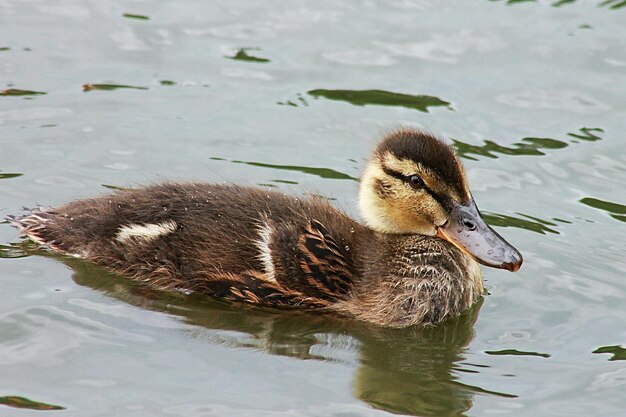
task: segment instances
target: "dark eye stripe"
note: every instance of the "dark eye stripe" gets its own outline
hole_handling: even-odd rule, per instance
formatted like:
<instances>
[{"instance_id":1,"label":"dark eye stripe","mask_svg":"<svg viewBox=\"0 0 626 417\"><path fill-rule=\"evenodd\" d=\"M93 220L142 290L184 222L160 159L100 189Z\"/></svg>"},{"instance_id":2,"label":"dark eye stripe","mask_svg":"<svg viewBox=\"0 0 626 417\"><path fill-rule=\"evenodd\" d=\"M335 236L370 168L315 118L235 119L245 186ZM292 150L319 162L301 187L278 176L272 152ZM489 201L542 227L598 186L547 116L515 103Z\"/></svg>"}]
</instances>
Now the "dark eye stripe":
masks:
<instances>
[{"instance_id":1,"label":"dark eye stripe","mask_svg":"<svg viewBox=\"0 0 626 417\"><path fill-rule=\"evenodd\" d=\"M386 167L383 167L383 171L388 175L392 177L396 178L410 185L414 188L414 186L411 181L411 177L416 176L415 174L409 175L405 175L396 171L390 169ZM421 181L421 183L419 187L421 189L427 189L425 182L418 175L418 179L419 177Z\"/></svg>"},{"instance_id":2,"label":"dark eye stripe","mask_svg":"<svg viewBox=\"0 0 626 417\"><path fill-rule=\"evenodd\" d=\"M420 189L425 191L443 207L447 209L450 207L450 202L451 198L443 194L435 192L429 188L422 180L423 185ZM411 176L407 176L403 174L383 166L382 168L385 173L390 176L398 179L404 182L409 183L409 179Z\"/></svg>"}]
</instances>

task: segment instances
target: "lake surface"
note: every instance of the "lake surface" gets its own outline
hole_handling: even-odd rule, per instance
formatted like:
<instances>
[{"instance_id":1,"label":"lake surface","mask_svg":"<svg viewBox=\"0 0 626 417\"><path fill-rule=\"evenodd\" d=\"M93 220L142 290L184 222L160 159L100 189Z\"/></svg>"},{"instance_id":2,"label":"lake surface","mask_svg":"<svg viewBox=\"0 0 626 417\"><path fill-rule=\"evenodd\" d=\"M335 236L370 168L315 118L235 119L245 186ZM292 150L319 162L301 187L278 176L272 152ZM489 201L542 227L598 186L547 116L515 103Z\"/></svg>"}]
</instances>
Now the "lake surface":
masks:
<instances>
[{"instance_id":1,"label":"lake surface","mask_svg":"<svg viewBox=\"0 0 626 417\"><path fill-rule=\"evenodd\" d=\"M626 2L620 0L482 1L429 0L365 1L89 1L1 0L0 15L0 216L23 213L23 207L47 206L107 192L112 188L169 180L243 183L299 194L320 193L356 218L357 181L366 158L380 136L396 126L424 127L449 139L463 158L476 201L490 223L525 255L525 264L517 274L485 268L488 296L468 314L433 328L384 329L331 316L279 312L227 304L207 299L148 291L84 263L51 256L21 243L14 228L0 225L0 416L383 416L391 413L424 416L626 416L626 13Z\"/></svg>"}]
</instances>

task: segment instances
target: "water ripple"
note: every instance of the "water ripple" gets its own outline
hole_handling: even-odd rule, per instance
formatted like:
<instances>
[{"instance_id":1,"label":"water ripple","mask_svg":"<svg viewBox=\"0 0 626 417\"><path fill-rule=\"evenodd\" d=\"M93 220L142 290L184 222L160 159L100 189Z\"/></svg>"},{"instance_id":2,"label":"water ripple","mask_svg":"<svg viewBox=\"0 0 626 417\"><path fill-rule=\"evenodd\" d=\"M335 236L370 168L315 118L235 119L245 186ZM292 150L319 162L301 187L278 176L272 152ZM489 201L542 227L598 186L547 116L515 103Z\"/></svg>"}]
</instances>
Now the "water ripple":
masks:
<instances>
[{"instance_id":1,"label":"water ripple","mask_svg":"<svg viewBox=\"0 0 626 417\"><path fill-rule=\"evenodd\" d=\"M600 391L605 391L613 388L622 387L626 385L626 368L621 368L612 371L601 373L595 376L592 382L586 390L591 392ZM623 394L623 387L621 391Z\"/></svg>"},{"instance_id":2,"label":"water ripple","mask_svg":"<svg viewBox=\"0 0 626 417\"><path fill-rule=\"evenodd\" d=\"M375 45L395 56L402 56L418 58L439 63L452 64L456 64L459 60L461 56L467 53L485 53L503 49L507 46L502 37L494 33L486 33L483 31L465 30L461 30L456 32L434 33L430 31L429 35L430 39L417 42L396 42L374 41Z\"/></svg>"},{"instance_id":3,"label":"water ripple","mask_svg":"<svg viewBox=\"0 0 626 417\"><path fill-rule=\"evenodd\" d=\"M363 50L349 50L347 51L340 51L323 53L322 56L328 60L348 65L367 66L389 66L394 64L396 62L389 55L375 51Z\"/></svg>"},{"instance_id":4,"label":"water ripple","mask_svg":"<svg viewBox=\"0 0 626 417\"><path fill-rule=\"evenodd\" d=\"M236 23L236 24L220 26L209 29L187 29L183 30L184 33L191 36L198 36L211 35L220 38L225 38L243 40L254 40L256 41L276 37L277 33L275 29L267 27L262 24L252 24Z\"/></svg>"},{"instance_id":5,"label":"water ripple","mask_svg":"<svg viewBox=\"0 0 626 417\"><path fill-rule=\"evenodd\" d=\"M45 119L55 120L61 117L72 115L73 111L69 108L53 107L30 107L32 108L5 110L6 111L0 111L0 124L6 121L27 121Z\"/></svg>"},{"instance_id":6,"label":"water ripple","mask_svg":"<svg viewBox=\"0 0 626 417\"><path fill-rule=\"evenodd\" d=\"M148 337L120 330L56 306L48 305L42 305L8 312L0 315L0 334L4 335L0 343L0 364L11 365L28 362L35 359L48 358L52 360L59 360L65 352L83 347L90 344L117 344L124 345L135 342L150 342Z\"/></svg>"},{"instance_id":7,"label":"water ripple","mask_svg":"<svg viewBox=\"0 0 626 417\"><path fill-rule=\"evenodd\" d=\"M536 110L541 109L569 111L575 113L598 113L605 112L611 109L609 105L598 100L575 91L557 91L535 90L533 91L522 91L517 93L501 95L495 98L497 102L521 109L532 109Z\"/></svg>"}]
</instances>

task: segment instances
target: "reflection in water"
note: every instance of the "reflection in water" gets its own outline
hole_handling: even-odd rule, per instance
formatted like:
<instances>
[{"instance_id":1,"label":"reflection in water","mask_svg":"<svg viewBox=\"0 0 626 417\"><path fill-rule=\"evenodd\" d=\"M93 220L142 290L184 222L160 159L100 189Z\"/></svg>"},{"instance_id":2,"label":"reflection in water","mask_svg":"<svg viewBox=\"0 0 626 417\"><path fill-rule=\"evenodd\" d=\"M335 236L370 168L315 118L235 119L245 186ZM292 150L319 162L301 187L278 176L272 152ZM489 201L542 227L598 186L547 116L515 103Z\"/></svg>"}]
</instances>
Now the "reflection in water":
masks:
<instances>
[{"instance_id":1,"label":"reflection in water","mask_svg":"<svg viewBox=\"0 0 626 417\"><path fill-rule=\"evenodd\" d=\"M128 85L110 84L84 84L82 87L84 92L95 90L110 91L120 89L129 89L144 90L148 90L148 87L132 86Z\"/></svg>"},{"instance_id":2,"label":"reflection in water","mask_svg":"<svg viewBox=\"0 0 626 417\"><path fill-rule=\"evenodd\" d=\"M471 145L458 140L453 140L453 145L457 151L458 155L466 159L477 160L469 155L475 155L493 158L497 158L497 154L516 156L526 156L530 155L537 156L541 156L546 154L541 150L561 149L570 145L567 142L549 138L540 138L528 137L522 139L520 142L514 143L509 147L500 145L493 141L485 140L483 145ZM570 142L575 143L582 141L592 142L602 140L598 134L604 131L599 128L591 128L583 127L576 133L568 133L567 136L571 137Z\"/></svg>"},{"instance_id":3,"label":"reflection in water","mask_svg":"<svg viewBox=\"0 0 626 417\"><path fill-rule=\"evenodd\" d=\"M244 164L257 167L303 172L304 173L318 176L322 178L337 179L344 179L358 181L358 178L353 177L338 171L327 168L305 167L300 166L282 165L268 164L264 163L233 160L229 160L229 162ZM226 159L214 157L211 160L226 161Z\"/></svg>"},{"instance_id":4,"label":"reflection in water","mask_svg":"<svg viewBox=\"0 0 626 417\"><path fill-rule=\"evenodd\" d=\"M17 89L9 88L11 89L0 90L0 96L26 96L43 95L47 94L46 92L42 92L29 90Z\"/></svg>"},{"instance_id":5,"label":"reflection in water","mask_svg":"<svg viewBox=\"0 0 626 417\"><path fill-rule=\"evenodd\" d=\"M609 9L614 10L620 9L626 6L626 0L603 0L599 2L598 7L605 7ZM571 4L576 2L578 0L558 0L550 4L554 7L559 7ZM536 0L506 0L506 5L512 5L520 3L536 2ZM489 0L492 1L501 1L499 0Z\"/></svg>"},{"instance_id":6,"label":"reflection in water","mask_svg":"<svg viewBox=\"0 0 626 417\"><path fill-rule=\"evenodd\" d=\"M285 180L278 179L274 180L271 180L272 182L279 183L287 184L292 185L298 184L298 182L289 180Z\"/></svg>"},{"instance_id":7,"label":"reflection in water","mask_svg":"<svg viewBox=\"0 0 626 417\"><path fill-rule=\"evenodd\" d=\"M614 10L626 7L626 0L605 0L600 3L600 6L608 6L609 9L613 9Z\"/></svg>"},{"instance_id":8,"label":"reflection in water","mask_svg":"<svg viewBox=\"0 0 626 417\"><path fill-rule=\"evenodd\" d=\"M8 179L18 177L23 175L24 174L18 173L4 173L0 172L0 179Z\"/></svg>"},{"instance_id":9,"label":"reflection in water","mask_svg":"<svg viewBox=\"0 0 626 417\"><path fill-rule=\"evenodd\" d=\"M202 337L215 344L256 349L272 354L298 358L333 361L357 367L353 383L354 395L374 407L396 413L424 416L463 416L473 406L473 396L477 393L509 398L515 395L493 392L459 382L459 372L477 372L475 367L465 369L463 352L474 336L473 326L480 308L481 302L459 317L433 327L416 327L404 329L392 329L380 328L333 315L292 310L274 310L237 304L231 304L201 296L166 293L147 288L138 283L106 272L98 267L75 259L50 255L40 250L28 252L60 259L75 271L73 279L77 284L89 287L133 305L178 316L183 321L194 326L189 333L195 337Z\"/></svg>"},{"instance_id":10,"label":"reflection in water","mask_svg":"<svg viewBox=\"0 0 626 417\"><path fill-rule=\"evenodd\" d=\"M141 20L149 20L149 18L148 16L136 14L124 13L122 16L126 18Z\"/></svg>"},{"instance_id":11,"label":"reflection in water","mask_svg":"<svg viewBox=\"0 0 626 417\"><path fill-rule=\"evenodd\" d=\"M588 206L608 212L610 216L619 221L626 222L626 206L619 204L606 201L594 198L585 197L578 201Z\"/></svg>"},{"instance_id":12,"label":"reflection in water","mask_svg":"<svg viewBox=\"0 0 626 417\"><path fill-rule=\"evenodd\" d=\"M547 226L557 226L555 223L520 213L515 213L525 218L526 219L496 213L484 212L482 215L486 222L492 226L507 227L512 227L519 228L534 232L543 234L550 233L559 234L559 232ZM553 220L569 223L569 222L556 219Z\"/></svg>"},{"instance_id":13,"label":"reflection in water","mask_svg":"<svg viewBox=\"0 0 626 417\"><path fill-rule=\"evenodd\" d=\"M552 356L546 353L542 353L529 351L522 351L514 349L504 349L506 350L492 351L485 351L486 354L493 355L503 355L526 356L535 356L539 357L548 358Z\"/></svg>"},{"instance_id":14,"label":"reflection in water","mask_svg":"<svg viewBox=\"0 0 626 417\"><path fill-rule=\"evenodd\" d=\"M611 361L626 360L626 348L619 345L614 345L612 346L604 346L597 349L592 352L593 354L609 353L613 355L608 359Z\"/></svg>"},{"instance_id":15,"label":"reflection in water","mask_svg":"<svg viewBox=\"0 0 626 417\"><path fill-rule=\"evenodd\" d=\"M593 142L598 141L602 139L597 133L604 133L604 130L600 128L588 128L584 127L578 130L582 133L568 133L567 135L571 137L585 141ZM577 141L573 140L571 141L577 144Z\"/></svg>"},{"instance_id":16,"label":"reflection in water","mask_svg":"<svg viewBox=\"0 0 626 417\"><path fill-rule=\"evenodd\" d=\"M127 187L114 185L110 184L100 184L105 188L117 191L122 191L129 190L132 188Z\"/></svg>"},{"instance_id":17,"label":"reflection in water","mask_svg":"<svg viewBox=\"0 0 626 417\"><path fill-rule=\"evenodd\" d=\"M526 155L546 155L539 149L557 149L567 147L567 143L549 138L525 138L519 143L515 143L508 147L501 145L489 140L485 140L483 145L475 145L467 144L457 140L453 140L453 145L456 149L459 156L469 159L476 160L468 155L472 154L492 158L497 158L496 153L507 155L519 156Z\"/></svg>"},{"instance_id":18,"label":"reflection in water","mask_svg":"<svg viewBox=\"0 0 626 417\"><path fill-rule=\"evenodd\" d=\"M316 98L322 97L330 100L345 101L354 105L361 106L369 105L398 106L417 110L423 112L428 112L428 107L446 107L452 110L450 103L437 97L425 95L411 95L379 90L335 90L318 89L309 91L308 94Z\"/></svg>"},{"instance_id":19,"label":"reflection in water","mask_svg":"<svg viewBox=\"0 0 626 417\"><path fill-rule=\"evenodd\" d=\"M249 54L246 52L253 50L259 50L259 48L239 48L233 56L227 56L226 58L243 61L261 63L266 63L271 61L265 58L256 57Z\"/></svg>"},{"instance_id":20,"label":"reflection in water","mask_svg":"<svg viewBox=\"0 0 626 417\"><path fill-rule=\"evenodd\" d=\"M5 396L0 398L0 405L4 405L15 408L37 410L63 410L66 408L56 405L48 404L34 401L24 397L16 396Z\"/></svg>"},{"instance_id":21,"label":"reflection in water","mask_svg":"<svg viewBox=\"0 0 626 417\"><path fill-rule=\"evenodd\" d=\"M560 7L560 6L572 3L573 3L577 0L558 0L558 1L552 4L552 6L556 7Z\"/></svg>"},{"instance_id":22,"label":"reflection in water","mask_svg":"<svg viewBox=\"0 0 626 417\"><path fill-rule=\"evenodd\" d=\"M24 244L2 244L0 247L0 259L3 258L9 259L20 258L29 256L24 249ZM7 223L6 221L1 223Z\"/></svg>"},{"instance_id":23,"label":"reflection in water","mask_svg":"<svg viewBox=\"0 0 626 417\"><path fill-rule=\"evenodd\" d=\"M298 102L302 105L306 107L310 106L303 96L299 93L296 96ZM294 107L298 107L299 106L296 102L291 100L286 100L288 101L278 102L276 103L280 105L285 105Z\"/></svg>"}]
</instances>

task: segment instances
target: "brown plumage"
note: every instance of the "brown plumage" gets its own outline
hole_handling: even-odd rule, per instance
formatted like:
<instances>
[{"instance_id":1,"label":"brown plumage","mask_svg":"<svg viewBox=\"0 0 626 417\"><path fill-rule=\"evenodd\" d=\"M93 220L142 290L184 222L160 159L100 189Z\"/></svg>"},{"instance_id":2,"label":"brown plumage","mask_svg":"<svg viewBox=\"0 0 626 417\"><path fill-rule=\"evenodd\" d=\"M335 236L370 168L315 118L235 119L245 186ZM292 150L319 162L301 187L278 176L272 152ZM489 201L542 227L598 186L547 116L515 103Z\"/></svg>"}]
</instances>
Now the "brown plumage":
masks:
<instances>
[{"instance_id":1,"label":"brown plumage","mask_svg":"<svg viewBox=\"0 0 626 417\"><path fill-rule=\"evenodd\" d=\"M223 299L279 307L297 307L332 310L384 326L403 327L414 324L435 323L462 312L479 299L483 290L482 275L476 262L455 244L435 236L431 229L443 227L453 202L470 198L462 168L454 153L442 142L421 132L406 130L388 136L375 151L362 181L361 202L367 226L359 224L320 198L298 198L271 191L233 185L167 183L138 189L124 190L107 196L75 201L56 209L41 209L12 221L25 235L56 252L85 259L158 288L202 293ZM422 191L407 183L403 170L417 171L431 191ZM387 214L392 220L379 221L379 213ZM403 209L409 219L397 218ZM387 230L390 223L396 230Z\"/></svg>"}]
</instances>

